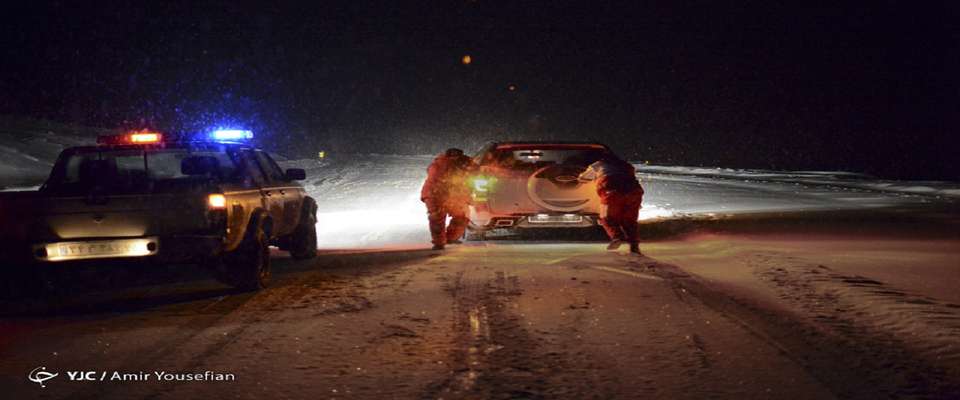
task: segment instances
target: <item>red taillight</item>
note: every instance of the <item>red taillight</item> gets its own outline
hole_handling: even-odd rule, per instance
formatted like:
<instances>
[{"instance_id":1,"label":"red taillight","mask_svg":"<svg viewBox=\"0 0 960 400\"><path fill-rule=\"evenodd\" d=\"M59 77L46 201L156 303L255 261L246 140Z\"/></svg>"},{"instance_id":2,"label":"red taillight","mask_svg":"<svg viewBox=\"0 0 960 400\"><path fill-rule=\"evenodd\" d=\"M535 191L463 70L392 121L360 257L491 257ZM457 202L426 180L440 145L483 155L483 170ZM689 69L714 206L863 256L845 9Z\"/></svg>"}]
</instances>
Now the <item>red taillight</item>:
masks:
<instances>
[{"instance_id":1,"label":"red taillight","mask_svg":"<svg viewBox=\"0 0 960 400\"><path fill-rule=\"evenodd\" d=\"M226 209L226 197L222 194L210 194L208 197L208 207L211 209Z\"/></svg>"}]
</instances>

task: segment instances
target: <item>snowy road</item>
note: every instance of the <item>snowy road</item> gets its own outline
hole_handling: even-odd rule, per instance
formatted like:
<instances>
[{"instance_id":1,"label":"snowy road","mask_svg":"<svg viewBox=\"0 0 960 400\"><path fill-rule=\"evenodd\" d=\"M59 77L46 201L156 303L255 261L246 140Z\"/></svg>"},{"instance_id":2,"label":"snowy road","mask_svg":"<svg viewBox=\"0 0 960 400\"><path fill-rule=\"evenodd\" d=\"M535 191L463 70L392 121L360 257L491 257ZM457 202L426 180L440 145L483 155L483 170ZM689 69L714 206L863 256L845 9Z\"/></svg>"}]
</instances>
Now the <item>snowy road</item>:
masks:
<instances>
[{"instance_id":1,"label":"snowy road","mask_svg":"<svg viewBox=\"0 0 960 400\"><path fill-rule=\"evenodd\" d=\"M22 310L2 320L0 383L9 398L122 399L242 398L475 399L502 398L855 398L943 398L960 395L960 349L956 339L960 329L960 298L956 297L957 272L951 261L960 242L956 239L922 242L885 239L820 243L718 236L645 244L648 259L606 252L596 243L525 243L498 241L457 247L440 255L421 250L323 253L316 261L296 262L281 256L275 262L276 285L257 294L231 294L215 282L196 276L184 283L161 284L73 296L52 316L44 305L4 304L4 311ZM96 376L165 372L233 374L236 380L225 382L134 380L70 381L66 371L96 371ZM882 245L890 251L869 261L870 268L843 259L844 253ZM900 273L945 276L936 286L885 280ZM26 375L39 366L60 374L41 387ZM930 269L916 269L897 261L899 257L915 260Z\"/></svg>"}]
</instances>

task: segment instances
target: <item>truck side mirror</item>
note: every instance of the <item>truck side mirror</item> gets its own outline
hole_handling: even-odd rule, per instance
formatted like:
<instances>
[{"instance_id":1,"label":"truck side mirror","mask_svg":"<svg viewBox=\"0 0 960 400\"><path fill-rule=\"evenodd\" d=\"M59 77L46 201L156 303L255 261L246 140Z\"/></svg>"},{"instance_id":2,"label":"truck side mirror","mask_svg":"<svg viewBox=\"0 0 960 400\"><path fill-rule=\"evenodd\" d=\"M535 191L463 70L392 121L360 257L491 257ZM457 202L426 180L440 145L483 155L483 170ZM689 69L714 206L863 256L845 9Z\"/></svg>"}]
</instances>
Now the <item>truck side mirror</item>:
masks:
<instances>
[{"instance_id":1,"label":"truck side mirror","mask_svg":"<svg viewBox=\"0 0 960 400\"><path fill-rule=\"evenodd\" d=\"M209 156L191 156L181 160L181 173L189 176L211 174L216 174L219 170L219 162L215 157Z\"/></svg>"},{"instance_id":2,"label":"truck side mirror","mask_svg":"<svg viewBox=\"0 0 960 400\"><path fill-rule=\"evenodd\" d=\"M306 179L306 173L304 169L296 168L291 168L286 170L284 175L286 180L291 181L300 181Z\"/></svg>"}]
</instances>

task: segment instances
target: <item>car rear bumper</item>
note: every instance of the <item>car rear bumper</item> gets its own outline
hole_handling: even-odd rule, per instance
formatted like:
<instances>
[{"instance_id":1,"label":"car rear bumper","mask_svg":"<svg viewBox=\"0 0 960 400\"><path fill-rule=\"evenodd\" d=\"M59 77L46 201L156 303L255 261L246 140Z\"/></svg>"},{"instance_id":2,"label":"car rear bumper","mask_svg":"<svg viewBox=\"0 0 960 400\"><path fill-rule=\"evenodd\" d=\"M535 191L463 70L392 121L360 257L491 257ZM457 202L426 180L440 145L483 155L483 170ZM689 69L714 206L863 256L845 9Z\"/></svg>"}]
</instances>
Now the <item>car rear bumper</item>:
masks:
<instances>
[{"instance_id":1,"label":"car rear bumper","mask_svg":"<svg viewBox=\"0 0 960 400\"><path fill-rule=\"evenodd\" d=\"M484 216L487 218L471 218L471 227L475 229L484 230L490 229L505 228L535 229L542 228L586 228L593 227L598 225L598 215L590 213L532 213L530 214L492 215Z\"/></svg>"},{"instance_id":2,"label":"car rear bumper","mask_svg":"<svg viewBox=\"0 0 960 400\"><path fill-rule=\"evenodd\" d=\"M217 256L222 252L223 238L218 235L170 235L166 236L152 236L125 238L95 238L84 240L78 240L35 243L29 246L32 257L30 258L33 263L46 264L54 264L66 262L80 262L94 260L104 261L113 260L134 260L141 259L145 261L165 263L188 262L202 260Z\"/></svg>"}]
</instances>

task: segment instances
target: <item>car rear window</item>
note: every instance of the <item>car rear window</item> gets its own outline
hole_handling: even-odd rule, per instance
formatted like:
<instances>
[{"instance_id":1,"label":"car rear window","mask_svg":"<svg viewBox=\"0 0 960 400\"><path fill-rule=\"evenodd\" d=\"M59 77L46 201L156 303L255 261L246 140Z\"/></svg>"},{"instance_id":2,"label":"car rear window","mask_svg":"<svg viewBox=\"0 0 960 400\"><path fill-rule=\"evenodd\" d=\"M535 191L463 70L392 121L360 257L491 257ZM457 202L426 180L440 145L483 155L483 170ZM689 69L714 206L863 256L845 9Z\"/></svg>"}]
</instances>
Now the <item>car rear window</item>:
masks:
<instances>
[{"instance_id":1,"label":"car rear window","mask_svg":"<svg viewBox=\"0 0 960 400\"><path fill-rule=\"evenodd\" d=\"M485 155L480 162L484 165L494 165L504 168L523 170L531 170L550 165L559 164L585 167L598 160L606 150L598 148L561 148L554 146L545 146L543 147L511 147L494 149Z\"/></svg>"},{"instance_id":2,"label":"car rear window","mask_svg":"<svg viewBox=\"0 0 960 400\"><path fill-rule=\"evenodd\" d=\"M46 189L64 194L77 193L84 193L94 188L98 188L111 193L133 193L175 190L190 187L192 182L223 181L234 179L237 171L235 157L223 147L175 147L171 148L139 149L135 148L88 148L69 153L61 157L46 185ZM182 161L190 157L211 157L217 161L217 170L205 175L187 175L182 172Z\"/></svg>"}]
</instances>

